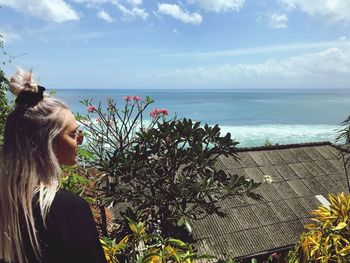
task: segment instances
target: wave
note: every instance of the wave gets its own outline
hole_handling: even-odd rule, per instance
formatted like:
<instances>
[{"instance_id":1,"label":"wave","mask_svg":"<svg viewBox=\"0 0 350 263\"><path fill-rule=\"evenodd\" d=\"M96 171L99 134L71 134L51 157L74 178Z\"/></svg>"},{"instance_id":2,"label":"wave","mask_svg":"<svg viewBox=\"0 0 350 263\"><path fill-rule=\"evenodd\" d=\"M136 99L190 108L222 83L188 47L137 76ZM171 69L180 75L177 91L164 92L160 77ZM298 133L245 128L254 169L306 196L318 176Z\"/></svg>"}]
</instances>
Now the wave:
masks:
<instances>
[{"instance_id":1,"label":"wave","mask_svg":"<svg viewBox=\"0 0 350 263\"><path fill-rule=\"evenodd\" d=\"M302 125L294 124L259 124L255 125L237 125L235 126L219 125L221 129L221 135L225 135L227 133L231 133L232 138L239 142L238 147L246 147L263 146L267 140L274 144L290 144L312 142L317 142L326 141L335 142L335 140L341 127L337 125L315 124L306 124ZM150 125L151 121L146 118L143 122L146 127ZM96 118L92 118L92 122L97 123ZM139 125L135 126L139 128Z\"/></svg>"},{"instance_id":2,"label":"wave","mask_svg":"<svg viewBox=\"0 0 350 263\"><path fill-rule=\"evenodd\" d=\"M268 139L273 144L289 144L311 142L329 141L334 142L337 135L337 131L341 128L336 125L298 125L276 124L265 124L263 125L254 125L232 126L220 126L222 134L231 133L232 137L236 139L240 144L237 146L242 147L263 146Z\"/></svg>"}]
</instances>

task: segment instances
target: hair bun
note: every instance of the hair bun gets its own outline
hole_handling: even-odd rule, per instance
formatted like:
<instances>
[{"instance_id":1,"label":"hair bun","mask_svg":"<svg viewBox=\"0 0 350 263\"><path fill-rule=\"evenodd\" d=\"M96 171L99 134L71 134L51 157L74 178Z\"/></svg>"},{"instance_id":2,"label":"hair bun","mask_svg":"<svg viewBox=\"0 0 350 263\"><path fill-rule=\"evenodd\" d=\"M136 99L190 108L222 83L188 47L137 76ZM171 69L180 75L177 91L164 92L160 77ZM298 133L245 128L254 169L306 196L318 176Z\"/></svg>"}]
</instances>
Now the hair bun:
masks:
<instances>
[{"instance_id":1,"label":"hair bun","mask_svg":"<svg viewBox=\"0 0 350 263\"><path fill-rule=\"evenodd\" d=\"M38 86L34 78L34 74L33 74L32 70L28 71L18 68L18 69L14 75L10 78L10 89L12 93L16 96L18 96L21 92L25 91L29 92L38 93Z\"/></svg>"}]
</instances>

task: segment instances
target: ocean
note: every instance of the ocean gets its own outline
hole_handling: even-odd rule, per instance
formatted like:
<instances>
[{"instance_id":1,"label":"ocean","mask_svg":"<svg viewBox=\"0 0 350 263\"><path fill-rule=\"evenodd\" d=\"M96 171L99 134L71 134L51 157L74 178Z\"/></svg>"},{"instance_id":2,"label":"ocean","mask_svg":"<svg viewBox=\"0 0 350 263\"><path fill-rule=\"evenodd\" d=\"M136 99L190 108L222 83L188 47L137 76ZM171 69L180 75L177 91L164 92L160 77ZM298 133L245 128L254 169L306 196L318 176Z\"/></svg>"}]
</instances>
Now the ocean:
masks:
<instances>
[{"instance_id":1,"label":"ocean","mask_svg":"<svg viewBox=\"0 0 350 263\"><path fill-rule=\"evenodd\" d=\"M123 104L123 96L136 95L141 97L150 96L156 101L149 109L158 108L167 108L170 112L170 116L184 117L212 125L218 124L224 133L230 132L235 139L240 142L239 147L263 146L267 140L274 144L284 144L327 141L334 141L342 121L350 114L350 91L302 90L180 90L147 90L143 89L135 90L88 89L82 90L63 90L56 90L56 96L66 102L71 108L74 113L86 113L86 107L78 101L91 97L96 105L100 101L105 102L107 98L112 98Z\"/></svg>"}]
</instances>

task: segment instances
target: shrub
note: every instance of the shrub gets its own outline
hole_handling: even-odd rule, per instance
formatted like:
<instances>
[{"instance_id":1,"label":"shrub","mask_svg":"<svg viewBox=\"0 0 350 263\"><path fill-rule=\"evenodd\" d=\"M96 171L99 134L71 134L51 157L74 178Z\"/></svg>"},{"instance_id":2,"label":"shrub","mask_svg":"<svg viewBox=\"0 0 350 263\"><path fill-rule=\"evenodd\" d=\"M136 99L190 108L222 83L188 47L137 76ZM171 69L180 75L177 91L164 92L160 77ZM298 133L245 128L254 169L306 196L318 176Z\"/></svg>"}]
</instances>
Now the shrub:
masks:
<instances>
[{"instance_id":1,"label":"shrub","mask_svg":"<svg viewBox=\"0 0 350 263\"><path fill-rule=\"evenodd\" d=\"M70 191L82 197L91 204L95 201L93 197L87 195L86 190L89 186L89 179L85 176L82 175L87 171L83 172L81 168L79 171L77 166L69 167L71 166L64 166L63 169L63 174L61 178L60 176L60 188Z\"/></svg>"},{"instance_id":2,"label":"shrub","mask_svg":"<svg viewBox=\"0 0 350 263\"><path fill-rule=\"evenodd\" d=\"M342 193L337 196L331 194L329 195L330 207L328 208L322 205L312 213L315 215L314 224L310 224L306 226L306 230L302 235L294 250L289 254L289 263L320 262L324 263L333 262L341 263L350 262L350 222L349 218L350 214L350 195L346 195Z\"/></svg>"},{"instance_id":3,"label":"shrub","mask_svg":"<svg viewBox=\"0 0 350 263\"><path fill-rule=\"evenodd\" d=\"M3 70L0 67L0 110L1 108L0 115L0 145L2 145L4 129L7 116L10 110L10 107L8 101L6 97L6 93L8 89L8 81ZM1 34L0 37L0 53L1 59L0 64L5 65L8 61L6 60L7 54L4 50L4 44Z\"/></svg>"},{"instance_id":4,"label":"shrub","mask_svg":"<svg viewBox=\"0 0 350 263\"><path fill-rule=\"evenodd\" d=\"M341 151L339 151L339 155L343 162L343 165L345 173L347 179L347 183L348 191L350 192L349 170L350 158L350 116L348 116L341 124L342 128L338 131L338 135L336 139L336 142L340 143Z\"/></svg>"},{"instance_id":5,"label":"shrub","mask_svg":"<svg viewBox=\"0 0 350 263\"><path fill-rule=\"evenodd\" d=\"M102 103L96 106L92 100L82 100L87 110L87 115L78 115L77 119L82 123L85 129L85 160L89 165L98 169L102 173L97 183L103 191L103 205L127 202L135 211L140 211L144 219L151 217L158 220L166 236L171 236L178 231L173 232L171 227L188 226L187 218L198 219L212 213L221 213L217 204L218 200L241 194L246 194L256 197L252 190L260 185L237 175L227 173L216 166L216 162L220 155L236 157L235 147L238 143L228 134L222 137L218 124L212 127L195 122L189 119L179 119L173 118L168 120L164 117L170 113L165 109L153 109L150 113L151 119L145 120L144 115L145 111L153 101L149 96L144 100L137 96L126 96L124 107L118 108L115 100L107 100L107 109L103 110Z\"/></svg>"},{"instance_id":6,"label":"shrub","mask_svg":"<svg viewBox=\"0 0 350 263\"><path fill-rule=\"evenodd\" d=\"M130 232L118 242L114 239L104 238L101 239L102 246L106 256L108 263L131 262L147 263L151 262L153 263L174 262L178 263L183 262L191 263L204 258L211 258L210 256L204 255L198 255L193 249L191 245L177 239L169 238L164 238L158 234L149 234L145 223L141 222L136 222L129 218L126 218Z\"/></svg>"},{"instance_id":7,"label":"shrub","mask_svg":"<svg viewBox=\"0 0 350 263\"><path fill-rule=\"evenodd\" d=\"M273 145L272 141L270 139L266 138L265 141L264 146L267 147L272 147Z\"/></svg>"}]
</instances>

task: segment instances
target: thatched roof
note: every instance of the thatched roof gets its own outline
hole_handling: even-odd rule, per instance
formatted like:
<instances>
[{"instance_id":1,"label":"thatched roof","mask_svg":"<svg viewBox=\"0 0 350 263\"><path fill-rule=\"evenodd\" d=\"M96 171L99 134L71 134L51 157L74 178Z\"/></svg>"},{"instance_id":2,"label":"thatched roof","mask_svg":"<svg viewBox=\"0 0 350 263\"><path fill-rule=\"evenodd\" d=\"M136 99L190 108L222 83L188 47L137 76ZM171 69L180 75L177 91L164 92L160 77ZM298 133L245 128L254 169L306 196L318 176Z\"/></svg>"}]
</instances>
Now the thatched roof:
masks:
<instances>
[{"instance_id":1,"label":"thatched roof","mask_svg":"<svg viewBox=\"0 0 350 263\"><path fill-rule=\"evenodd\" d=\"M262 200L258 201L242 196L223 201L219 204L227 216L223 217L216 215L211 215L199 221L192 221L193 234L199 252L213 255L219 258L236 257L245 257L294 245L303 231L303 226L310 222L310 212L322 203L318 200L319 194L328 199L328 193L348 192L346 178L342 162L338 157L339 151L335 146L328 142L316 143L240 149L238 153L239 160L222 156L217 165L228 172L235 173L261 182L264 175L270 175L274 181L270 184L263 184L255 191L262 196Z\"/></svg>"}]
</instances>

